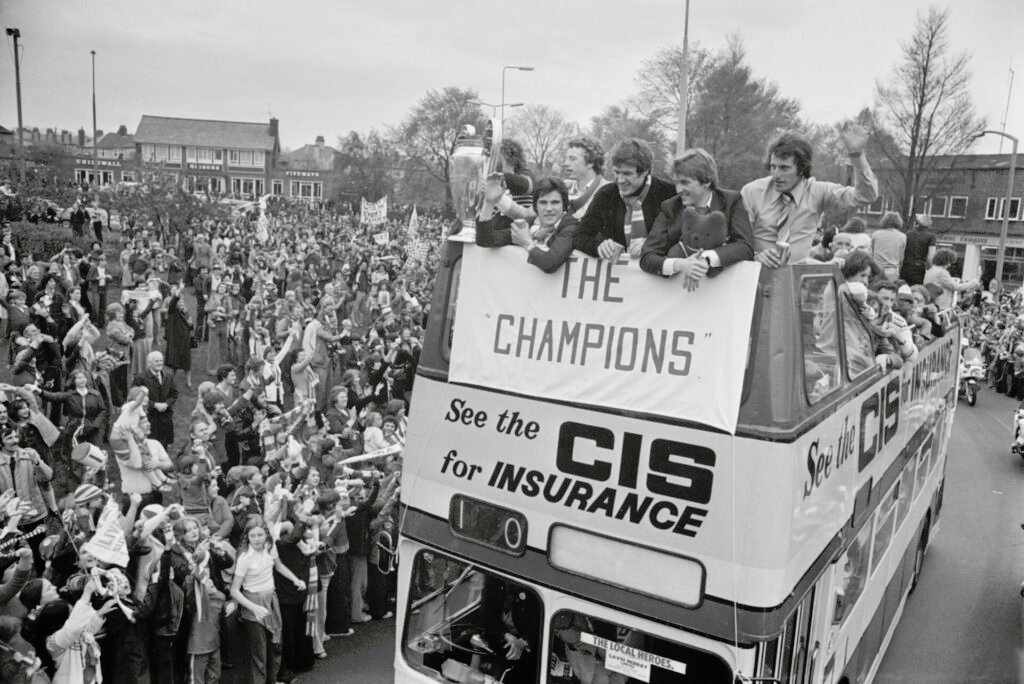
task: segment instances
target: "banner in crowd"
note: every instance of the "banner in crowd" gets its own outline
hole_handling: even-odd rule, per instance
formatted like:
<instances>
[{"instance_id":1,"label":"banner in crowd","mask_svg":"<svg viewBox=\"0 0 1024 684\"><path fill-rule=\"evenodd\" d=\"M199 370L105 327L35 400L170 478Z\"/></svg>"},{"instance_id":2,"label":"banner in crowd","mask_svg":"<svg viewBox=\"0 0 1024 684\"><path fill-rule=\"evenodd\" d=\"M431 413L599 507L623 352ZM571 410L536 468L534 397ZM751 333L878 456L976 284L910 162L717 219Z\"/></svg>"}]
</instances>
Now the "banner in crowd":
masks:
<instances>
[{"instance_id":1,"label":"banner in crowd","mask_svg":"<svg viewBox=\"0 0 1024 684\"><path fill-rule=\"evenodd\" d=\"M379 225L387 222L387 197L386 195L376 202L368 202L365 198L361 198L361 209L360 222L365 225Z\"/></svg>"},{"instance_id":2,"label":"banner in crowd","mask_svg":"<svg viewBox=\"0 0 1024 684\"><path fill-rule=\"evenodd\" d=\"M381 231L383 232L373 234L374 243L380 246L385 246L389 244L389 234L387 230Z\"/></svg>"},{"instance_id":3,"label":"banner in crowd","mask_svg":"<svg viewBox=\"0 0 1024 684\"><path fill-rule=\"evenodd\" d=\"M688 419L733 433L737 422L759 267L754 261L735 264L717 277L703 280L695 292L685 292L680 278L667 279L641 272L636 259L607 262L577 253L557 273L548 275L527 263L520 249L481 249L469 246L464 251L459 292L472 294L458 299L449 381L510 391L526 395Z\"/></svg>"},{"instance_id":4,"label":"banner in crowd","mask_svg":"<svg viewBox=\"0 0 1024 684\"><path fill-rule=\"evenodd\" d=\"M419 231L419 221L417 213L417 209L415 205L414 205L409 221L407 229L407 233L410 235L417 235Z\"/></svg>"},{"instance_id":5,"label":"banner in crowd","mask_svg":"<svg viewBox=\"0 0 1024 684\"><path fill-rule=\"evenodd\" d=\"M408 246L406 264L414 264L424 262L429 251L429 244L421 239L417 238Z\"/></svg>"}]
</instances>

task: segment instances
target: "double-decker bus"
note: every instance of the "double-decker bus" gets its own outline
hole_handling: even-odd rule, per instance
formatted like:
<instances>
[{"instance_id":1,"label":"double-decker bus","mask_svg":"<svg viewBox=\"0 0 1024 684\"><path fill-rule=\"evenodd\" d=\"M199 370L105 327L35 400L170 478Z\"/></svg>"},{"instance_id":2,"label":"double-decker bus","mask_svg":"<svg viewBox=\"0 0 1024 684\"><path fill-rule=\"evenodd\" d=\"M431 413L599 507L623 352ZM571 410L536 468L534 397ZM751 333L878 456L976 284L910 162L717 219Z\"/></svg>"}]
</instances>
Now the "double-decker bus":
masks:
<instances>
[{"instance_id":1,"label":"double-decker bus","mask_svg":"<svg viewBox=\"0 0 1024 684\"><path fill-rule=\"evenodd\" d=\"M543 682L553 684L725 682L866 682L872 679L920 570L941 510L946 448L955 405L959 330L954 322L900 369L880 371L871 334L834 265L795 265L769 271L752 262L735 265L688 293L675 281L641 273L635 261L604 262L576 253L559 273L548 275L529 265L518 248L485 249L455 237L447 242L434 293L417 376L403 469L395 682Z\"/></svg>"}]
</instances>

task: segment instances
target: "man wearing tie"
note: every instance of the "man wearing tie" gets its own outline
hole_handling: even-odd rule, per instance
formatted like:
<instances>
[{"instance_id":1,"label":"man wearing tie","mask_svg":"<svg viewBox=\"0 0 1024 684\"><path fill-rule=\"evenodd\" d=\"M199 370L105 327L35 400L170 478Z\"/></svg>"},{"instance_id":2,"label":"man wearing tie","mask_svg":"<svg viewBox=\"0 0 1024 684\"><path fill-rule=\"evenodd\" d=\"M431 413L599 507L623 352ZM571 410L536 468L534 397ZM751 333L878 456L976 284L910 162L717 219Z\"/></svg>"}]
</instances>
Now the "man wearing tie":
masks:
<instances>
[{"instance_id":1,"label":"man wearing tie","mask_svg":"<svg viewBox=\"0 0 1024 684\"><path fill-rule=\"evenodd\" d=\"M867 131L861 126L849 125L840 134L854 172L853 187L815 180L811 175L812 147L806 139L792 134L784 134L769 148L767 165L771 175L750 182L741 189L741 196L749 214L754 236L755 260L771 268L807 259L822 214L832 208L851 210L874 201L878 195L877 181L863 153L867 138Z\"/></svg>"},{"instance_id":2,"label":"man wearing tie","mask_svg":"<svg viewBox=\"0 0 1024 684\"><path fill-rule=\"evenodd\" d=\"M176 401L178 392L170 374L164 372L164 358L162 353L154 351L147 356L147 369L136 376L132 384L148 388L148 408L147 413L151 427L150 437L158 441L166 448L170 448L174 441L173 428L173 407Z\"/></svg>"}]
</instances>

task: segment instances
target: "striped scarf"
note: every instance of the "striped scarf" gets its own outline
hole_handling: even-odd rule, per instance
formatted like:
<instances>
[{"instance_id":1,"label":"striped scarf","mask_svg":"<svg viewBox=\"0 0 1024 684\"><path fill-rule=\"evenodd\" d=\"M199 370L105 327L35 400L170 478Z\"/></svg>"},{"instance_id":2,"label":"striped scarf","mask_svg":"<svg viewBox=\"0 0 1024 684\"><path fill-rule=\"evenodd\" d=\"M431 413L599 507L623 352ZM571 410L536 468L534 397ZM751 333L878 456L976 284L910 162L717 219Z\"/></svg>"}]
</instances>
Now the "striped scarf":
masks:
<instances>
[{"instance_id":1,"label":"striped scarf","mask_svg":"<svg viewBox=\"0 0 1024 684\"><path fill-rule=\"evenodd\" d=\"M570 193L570 210L576 218L581 218L589 204L590 201L594 194L602 185L602 178L598 174L590 183L587 187L577 193ZM578 183L574 189L579 190Z\"/></svg>"},{"instance_id":2,"label":"striped scarf","mask_svg":"<svg viewBox=\"0 0 1024 684\"><path fill-rule=\"evenodd\" d=\"M638 194L622 198L626 208L624 223L625 246L628 247L631 240L646 237L647 230L642 208L642 204L651 188L652 180L650 173L648 173L644 186Z\"/></svg>"}]
</instances>

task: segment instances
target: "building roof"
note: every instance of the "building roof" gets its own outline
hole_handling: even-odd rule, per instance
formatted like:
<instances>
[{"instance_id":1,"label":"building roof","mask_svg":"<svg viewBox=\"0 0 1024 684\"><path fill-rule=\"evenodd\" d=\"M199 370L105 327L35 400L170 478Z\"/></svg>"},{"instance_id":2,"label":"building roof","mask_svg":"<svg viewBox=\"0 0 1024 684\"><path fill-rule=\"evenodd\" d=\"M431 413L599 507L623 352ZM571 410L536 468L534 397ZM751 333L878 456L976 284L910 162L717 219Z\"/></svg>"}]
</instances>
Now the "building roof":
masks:
<instances>
[{"instance_id":1,"label":"building roof","mask_svg":"<svg viewBox=\"0 0 1024 684\"><path fill-rule=\"evenodd\" d=\"M317 144L308 144L296 150L281 154L280 163L290 169L297 170L322 171L333 171L335 156L339 153L334 148Z\"/></svg>"},{"instance_id":2,"label":"building roof","mask_svg":"<svg viewBox=\"0 0 1024 684\"><path fill-rule=\"evenodd\" d=\"M936 164L934 168L939 169L987 170L1009 170L1011 154L963 154L961 155L944 155L936 157ZM872 166L880 169L892 168L892 164L887 159L876 164ZM1024 154L1018 154L1016 169L1024 168Z\"/></svg>"},{"instance_id":3,"label":"building roof","mask_svg":"<svg viewBox=\"0 0 1024 684\"><path fill-rule=\"evenodd\" d=\"M1 125L0 124L0 134L12 134L15 132Z\"/></svg>"},{"instance_id":4,"label":"building roof","mask_svg":"<svg viewBox=\"0 0 1024 684\"><path fill-rule=\"evenodd\" d=\"M100 139L98 145L99 149L115 149L134 148L135 141L133 135L122 135L115 132L104 134Z\"/></svg>"},{"instance_id":5,"label":"building roof","mask_svg":"<svg viewBox=\"0 0 1024 684\"><path fill-rule=\"evenodd\" d=\"M164 144L237 149L250 149L271 151L275 149L276 139L269 123L236 122L180 118L143 115L134 135L136 143Z\"/></svg>"}]
</instances>

